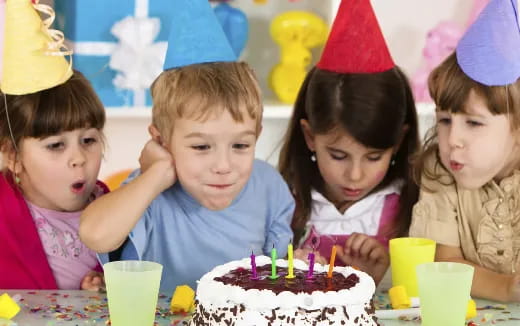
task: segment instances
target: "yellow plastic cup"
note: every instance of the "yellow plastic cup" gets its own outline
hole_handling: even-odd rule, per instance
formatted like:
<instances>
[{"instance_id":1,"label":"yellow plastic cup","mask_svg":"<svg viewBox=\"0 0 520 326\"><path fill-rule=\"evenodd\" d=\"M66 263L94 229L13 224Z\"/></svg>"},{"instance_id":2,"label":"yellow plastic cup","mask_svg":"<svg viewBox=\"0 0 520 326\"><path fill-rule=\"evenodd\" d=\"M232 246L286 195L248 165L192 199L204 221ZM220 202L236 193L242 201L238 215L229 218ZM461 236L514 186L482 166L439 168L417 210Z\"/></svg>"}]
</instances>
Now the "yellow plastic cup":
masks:
<instances>
[{"instance_id":1,"label":"yellow plastic cup","mask_svg":"<svg viewBox=\"0 0 520 326\"><path fill-rule=\"evenodd\" d=\"M404 286L409 297L418 297L418 291L416 275L416 269L417 265L434 261L436 242L430 239L420 238L397 238L389 240L389 245L391 265L392 279L393 286Z\"/></svg>"},{"instance_id":2,"label":"yellow plastic cup","mask_svg":"<svg viewBox=\"0 0 520 326\"><path fill-rule=\"evenodd\" d=\"M109 313L112 326L153 326L155 319L155 315L162 272L162 265L158 263L146 261L117 261L108 263L104 265L104 271L107 294Z\"/></svg>"},{"instance_id":3,"label":"yellow plastic cup","mask_svg":"<svg viewBox=\"0 0 520 326\"><path fill-rule=\"evenodd\" d=\"M417 266L417 274L421 312L422 326L465 326L465 320L471 289L474 270L474 267L466 264L447 262L435 262L433 263L428 263Z\"/></svg>"}]
</instances>

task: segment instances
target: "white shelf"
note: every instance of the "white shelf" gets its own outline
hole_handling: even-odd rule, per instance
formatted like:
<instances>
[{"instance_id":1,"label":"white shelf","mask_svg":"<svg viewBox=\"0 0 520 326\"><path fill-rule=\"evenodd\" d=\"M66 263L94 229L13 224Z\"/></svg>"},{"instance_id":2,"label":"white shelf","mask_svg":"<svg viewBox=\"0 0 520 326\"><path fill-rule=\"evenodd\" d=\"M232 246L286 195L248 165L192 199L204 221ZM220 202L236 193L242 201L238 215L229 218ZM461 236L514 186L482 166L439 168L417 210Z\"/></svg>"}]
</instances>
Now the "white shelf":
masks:
<instances>
[{"instance_id":1,"label":"white shelf","mask_svg":"<svg viewBox=\"0 0 520 326\"><path fill-rule=\"evenodd\" d=\"M108 118L123 119L131 118L146 119L151 119L151 107L108 107L106 111ZM264 105L264 119L286 119L290 118L293 109L292 105L273 102L269 102ZM433 103L417 103L418 116L434 116L435 107Z\"/></svg>"},{"instance_id":2,"label":"white shelf","mask_svg":"<svg viewBox=\"0 0 520 326\"><path fill-rule=\"evenodd\" d=\"M151 107L107 107L106 112L107 118L116 119L151 119ZM270 103L268 104L264 104L264 113L263 115L264 119L287 119L291 116L293 105L289 105L277 103Z\"/></svg>"}]
</instances>

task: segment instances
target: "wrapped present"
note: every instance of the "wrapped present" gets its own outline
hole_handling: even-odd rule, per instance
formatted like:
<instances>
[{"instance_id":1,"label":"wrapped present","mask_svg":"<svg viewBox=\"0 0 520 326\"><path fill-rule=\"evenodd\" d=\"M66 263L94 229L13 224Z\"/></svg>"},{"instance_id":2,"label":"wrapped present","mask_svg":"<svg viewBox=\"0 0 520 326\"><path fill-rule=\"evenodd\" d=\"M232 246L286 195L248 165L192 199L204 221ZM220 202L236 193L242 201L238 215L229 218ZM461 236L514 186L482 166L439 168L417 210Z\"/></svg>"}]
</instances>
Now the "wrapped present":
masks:
<instances>
[{"instance_id":1,"label":"wrapped present","mask_svg":"<svg viewBox=\"0 0 520 326\"><path fill-rule=\"evenodd\" d=\"M63 31L68 41L74 50L73 63L74 68L81 71L91 82L106 107L141 107L151 105L151 98L149 88L154 79L162 72L162 67L167 47L167 41L171 22L172 0L55 0L56 22L58 28Z\"/></svg>"}]
</instances>

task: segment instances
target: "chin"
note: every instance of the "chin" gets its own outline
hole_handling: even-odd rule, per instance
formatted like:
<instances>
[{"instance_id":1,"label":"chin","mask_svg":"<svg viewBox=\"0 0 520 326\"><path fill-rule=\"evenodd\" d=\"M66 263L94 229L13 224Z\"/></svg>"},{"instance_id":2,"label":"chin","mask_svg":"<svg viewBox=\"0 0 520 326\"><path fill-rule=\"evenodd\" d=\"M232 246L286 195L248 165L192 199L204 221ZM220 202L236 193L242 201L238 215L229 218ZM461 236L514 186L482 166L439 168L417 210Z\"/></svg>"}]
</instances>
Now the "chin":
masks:
<instances>
[{"instance_id":1,"label":"chin","mask_svg":"<svg viewBox=\"0 0 520 326\"><path fill-rule=\"evenodd\" d=\"M213 204L203 205L204 206L209 210L214 211L220 211L226 209L228 206L229 208L230 203L225 204L221 205L217 204L218 205Z\"/></svg>"},{"instance_id":2,"label":"chin","mask_svg":"<svg viewBox=\"0 0 520 326\"><path fill-rule=\"evenodd\" d=\"M231 205L232 201L232 199L229 200L225 199L227 200L215 201L202 201L201 204L208 209L214 211L219 211L225 209Z\"/></svg>"}]
</instances>

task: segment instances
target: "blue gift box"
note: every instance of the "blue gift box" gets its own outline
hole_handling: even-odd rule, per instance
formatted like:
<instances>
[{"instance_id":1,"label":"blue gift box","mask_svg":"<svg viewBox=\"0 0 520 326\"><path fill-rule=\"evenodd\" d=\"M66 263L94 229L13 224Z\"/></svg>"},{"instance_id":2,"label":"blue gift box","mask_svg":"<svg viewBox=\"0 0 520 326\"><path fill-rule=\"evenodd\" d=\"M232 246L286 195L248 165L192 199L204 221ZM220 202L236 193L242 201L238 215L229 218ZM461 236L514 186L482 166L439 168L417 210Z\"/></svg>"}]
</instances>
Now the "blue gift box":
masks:
<instances>
[{"instance_id":1,"label":"blue gift box","mask_svg":"<svg viewBox=\"0 0 520 326\"><path fill-rule=\"evenodd\" d=\"M91 82L106 107L134 106L140 104L134 102L134 91L116 87L113 82L117 72L109 67L110 53L120 41L111 32L112 26L117 22L129 16L159 18L161 23L160 32L154 42L166 42L169 34L172 8L172 0L53 0L56 13L56 27L64 32L66 39L72 43L74 51L73 60L73 67L82 72ZM148 88L145 95L145 105L151 105L151 96Z\"/></svg>"}]
</instances>

